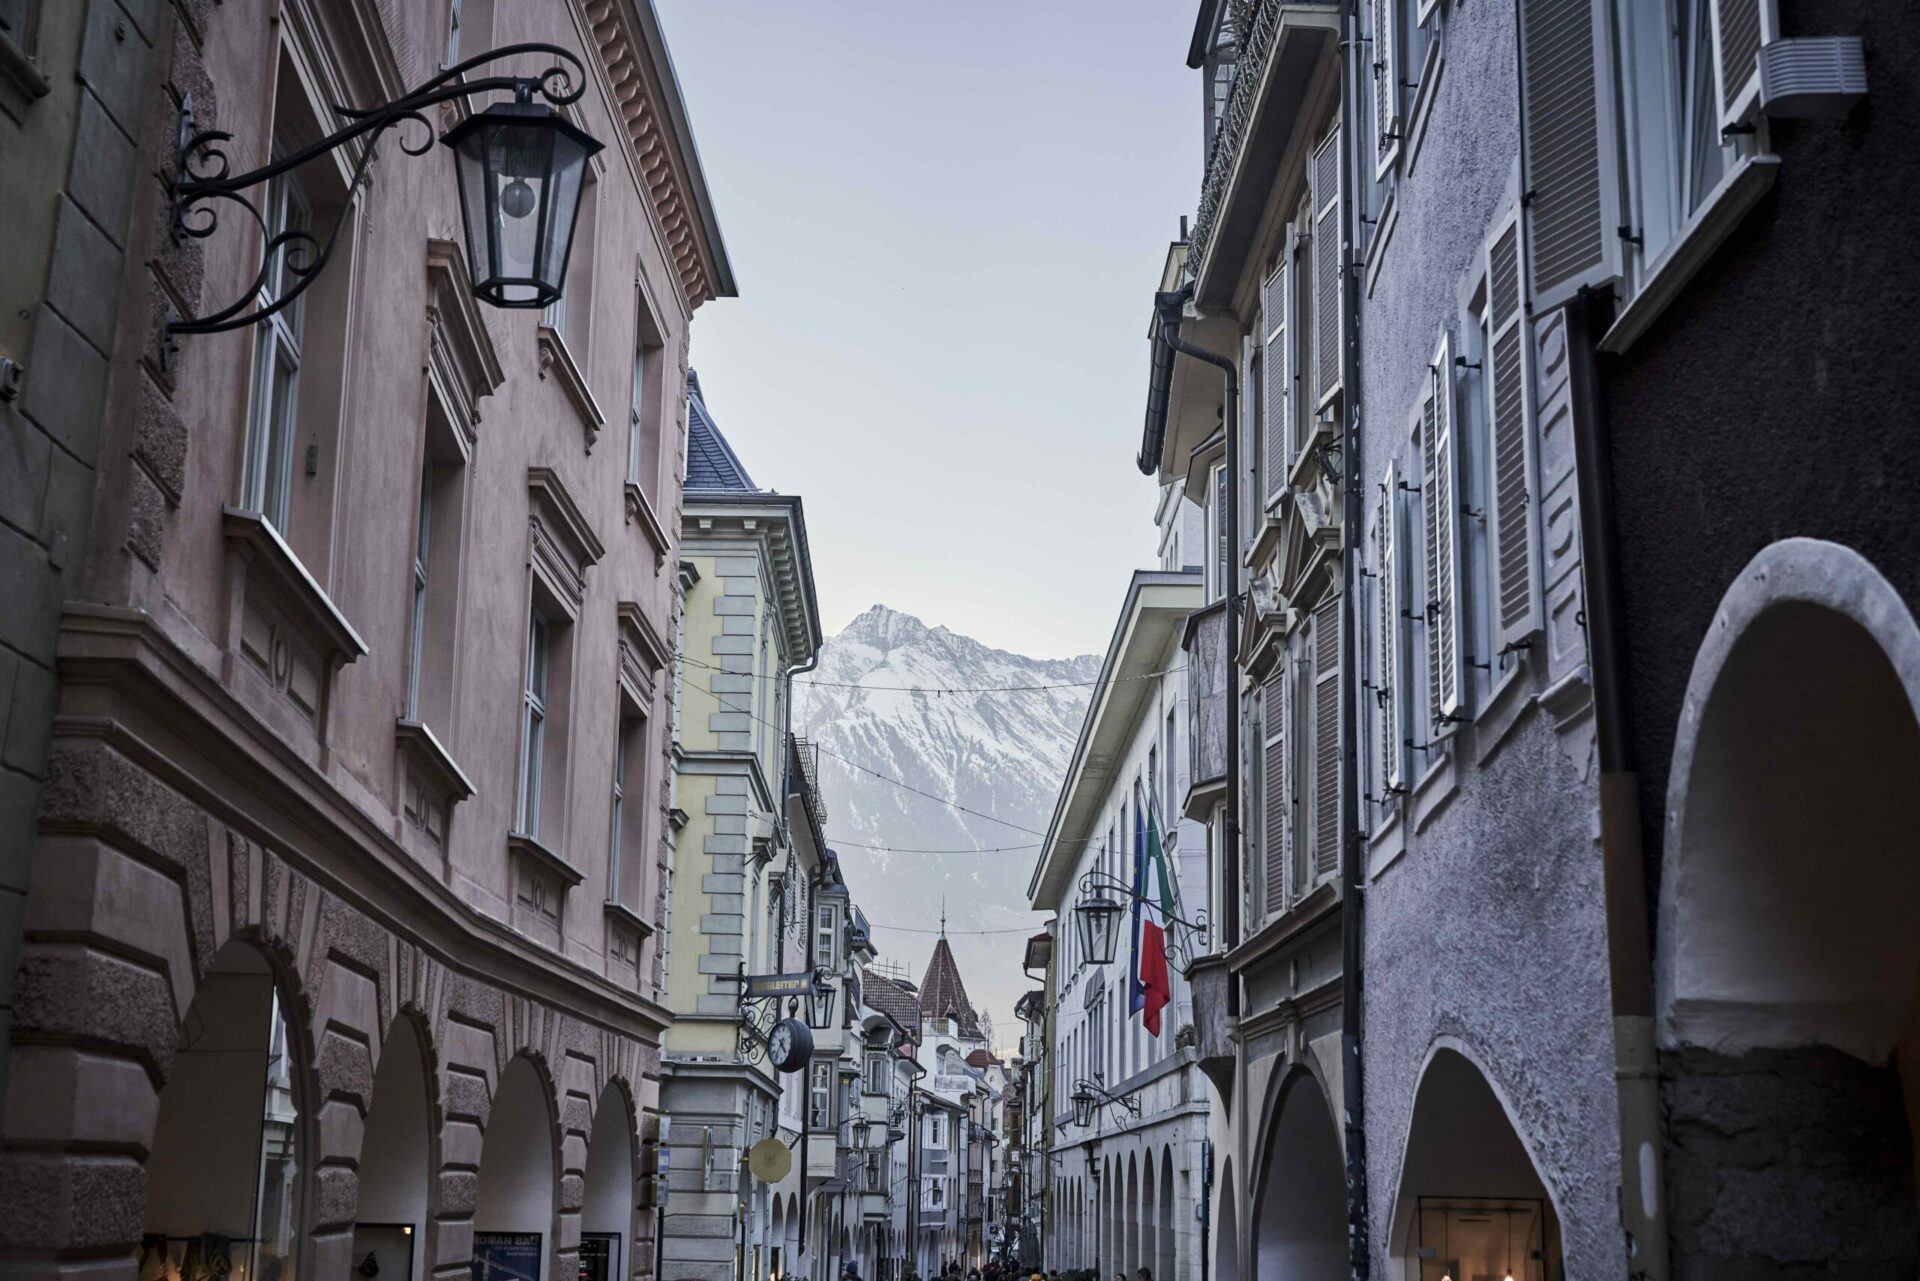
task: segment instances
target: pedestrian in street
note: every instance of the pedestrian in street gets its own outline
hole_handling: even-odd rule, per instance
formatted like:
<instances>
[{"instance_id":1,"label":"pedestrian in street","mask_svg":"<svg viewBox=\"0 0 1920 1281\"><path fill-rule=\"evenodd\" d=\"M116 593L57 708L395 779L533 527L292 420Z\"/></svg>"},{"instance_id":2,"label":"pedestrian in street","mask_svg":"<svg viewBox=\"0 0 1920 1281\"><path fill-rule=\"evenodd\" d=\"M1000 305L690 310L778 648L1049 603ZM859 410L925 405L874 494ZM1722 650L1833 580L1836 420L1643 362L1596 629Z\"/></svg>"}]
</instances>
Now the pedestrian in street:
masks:
<instances>
[{"instance_id":1,"label":"pedestrian in street","mask_svg":"<svg viewBox=\"0 0 1920 1281\"><path fill-rule=\"evenodd\" d=\"M1152 1277L1150 1268L1143 1265L1137 1269L1137 1281L1152 1281Z\"/></svg>"}]
</instances>

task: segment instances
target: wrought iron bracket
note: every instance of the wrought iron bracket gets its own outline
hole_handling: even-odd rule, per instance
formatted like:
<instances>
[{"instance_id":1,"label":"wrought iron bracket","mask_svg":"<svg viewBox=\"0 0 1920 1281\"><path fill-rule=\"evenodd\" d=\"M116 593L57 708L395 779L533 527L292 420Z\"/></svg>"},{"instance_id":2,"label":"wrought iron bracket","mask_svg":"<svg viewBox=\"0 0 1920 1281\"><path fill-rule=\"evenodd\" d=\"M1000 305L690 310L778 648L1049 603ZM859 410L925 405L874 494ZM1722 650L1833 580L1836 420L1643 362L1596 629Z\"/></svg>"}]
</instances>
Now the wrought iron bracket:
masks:
<instances>
[{"instance_id":1,"label":"wrought iron bracket","mask_svg":"<svg viewBox=\"0 0 1920 1281\"><path fill-rule=\"evenodd\" d=\"M197 129L190 95L183 101L175 173L171 186L171 231L175 238L206 239L218 229L221 202L238 205L266 238L256 275L237 300L205 315L168 321L168 334L214 333L249 326L290 307L328 264L346 219L337 220L323 243L309 228L290 228L269 236L267 220L247 191L351 143L362 143L350 167L345 199L349 203L366 180L381 134L403 124L417 124L425 138L400 137L398 145L407 155L420 156L431 150L437 135L424 111L437 104L477 94L511 92L518 103L530 103L536 94L557 108L579 101L588 83L583 65L575 54L554 44L522 43L493 50L456 64L391 102L363 110L334 105L332 110L347 122L327 136L257 168L234 175L226 146L234 137L229 131ZM495 75L464 79L467 72L494 61L524 55L551 56L555 62L535 76ZM269 300L263 293L278 261L283 262L290 284Z\"/></svg>"},{"instance_id":2,"label":"wrought iron bracket","mask_svg":"<svg viewBox=\"0 0 1920 1281\"><path fill-rule=\"evenodd\" d=\"M1209 944L1209 925L1206 914L1204 910L1193 913L1192 920L1173 912L1167 913L1168 923L1176 927L1167 934L1168 955L1184 978L1196 957L1206 955ZM1110 874L1091 869L1080 878L1079 889L1083 896L1113 892L1129 902L1159 906L1133 889L1131 885Z\"/></svg>"}]
</instances>

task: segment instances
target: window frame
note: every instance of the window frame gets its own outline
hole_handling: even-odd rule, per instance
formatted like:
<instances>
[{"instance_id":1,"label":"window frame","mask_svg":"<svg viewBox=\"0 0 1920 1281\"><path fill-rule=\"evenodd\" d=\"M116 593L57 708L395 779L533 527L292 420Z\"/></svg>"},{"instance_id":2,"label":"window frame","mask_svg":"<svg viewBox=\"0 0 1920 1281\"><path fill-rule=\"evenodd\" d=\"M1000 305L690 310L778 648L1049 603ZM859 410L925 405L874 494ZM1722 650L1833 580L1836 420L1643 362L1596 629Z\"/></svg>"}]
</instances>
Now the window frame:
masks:
<instances>
[{"instance_id":1,"label":"window frame","mask_svg":"<svg viewBox=\"0 0 1920 1281\"><path fill-rule=\"evenodd\" d=\"M305 296L268 316L255 330L253 381L249 399L243 508L259 514L290 542L294 441L297 434ZM289 171L269 180L265 216L267 241L293 230L312 230L314 203L297 176ZM278 251L258 292L263 309L279 299L287 283L289 245ZM277 144L271 154L278 160L285 151Z\"/></svg>"},{"instance_id":2,"label":"window frame","mask_svg":"<svg viewBox=\"0 0 1920 1281\"><path fill-rule=\"evenodd\" d=\"M541 793L544 783L546 722L550 714L549 699L552 658L553 623L535 607L529 614L526 666L524 670L520 761L521 778L516 823L520 834L538 837L541 817Z\"/></svg>"}]
</instances>

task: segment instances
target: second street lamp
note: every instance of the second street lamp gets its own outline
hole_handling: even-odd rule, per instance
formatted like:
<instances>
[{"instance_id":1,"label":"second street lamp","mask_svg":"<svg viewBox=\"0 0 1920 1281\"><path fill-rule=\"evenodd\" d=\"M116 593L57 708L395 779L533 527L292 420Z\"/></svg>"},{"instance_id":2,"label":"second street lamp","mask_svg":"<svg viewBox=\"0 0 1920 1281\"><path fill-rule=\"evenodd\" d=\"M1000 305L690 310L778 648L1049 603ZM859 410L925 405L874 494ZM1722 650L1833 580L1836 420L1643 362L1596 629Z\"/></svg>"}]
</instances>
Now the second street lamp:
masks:
<instances>
[{"instance_id":1,"label":"second street lamp","mask_svg":"<svg viewBox=\"0 0 1920 1281\"><path fill-rule=\"evenodd\" d=\"M538 308L555 301L563 292L588 158L602 145L549 107L534 103L523 91L512 104L496 104L456 126L441 141L454 152L474 290L484 300L501 308Z\"/></svg>"},{"instance_id":2,"label":"second street lamp","mask_svg":"<svg viewBox=\"0 0 1920 1281\"><path fill-rule=\"evenodd\" d=\"M1071 1096L1074 1124L1080 1128L1085 1128L1090 1124L1096 1099L1092 1092L1083 1085Z\"/></svg>"},{"instance_id":3,"label":"second street lamp","mask_svg":"<svg viewBox=\"0 0 1920 1281\"><path fill-rule=\"evenodd\" d=\"M1123 913L1122 905L1101 892L1090 898L1085 898L1073 909L1082 954L1091 965L1106 965L1113 961L1117 945L1119 920Z\"/></svg>"},{"instance_id":4,"label":"second street lamp","mask_svg":"<svg viewBox=\"0 0 1920 1281\"><path fill-rule=\"evenodd\" d=\"M827 1030L831 1028L834 1005L835 987L828 979L828 972L822 967L815 970L812 988L807 995L807 1020L810 1027L816 1030Z\"/></svg>"}]
</instances>

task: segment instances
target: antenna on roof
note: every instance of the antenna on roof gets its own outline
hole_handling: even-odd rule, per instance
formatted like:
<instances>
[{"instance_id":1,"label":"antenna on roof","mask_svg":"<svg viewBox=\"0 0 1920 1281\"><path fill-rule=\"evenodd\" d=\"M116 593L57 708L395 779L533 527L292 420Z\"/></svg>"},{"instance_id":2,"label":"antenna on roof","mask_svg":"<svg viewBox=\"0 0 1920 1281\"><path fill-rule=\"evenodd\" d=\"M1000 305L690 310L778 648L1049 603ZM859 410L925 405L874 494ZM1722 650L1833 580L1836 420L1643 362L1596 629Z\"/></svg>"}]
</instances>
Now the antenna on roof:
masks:
<instances>
[{"instance_id":1,"label":"antenna on roof","mask_svg":"<svg viewBox=\"0 0 1920 1281\"><path fill-rule=\"evenodd\" d=\"M941 900L940 933L940 937L944 939L946 932L946 920L945 897L943 892Z\"/></svg>"}]
</instances>

